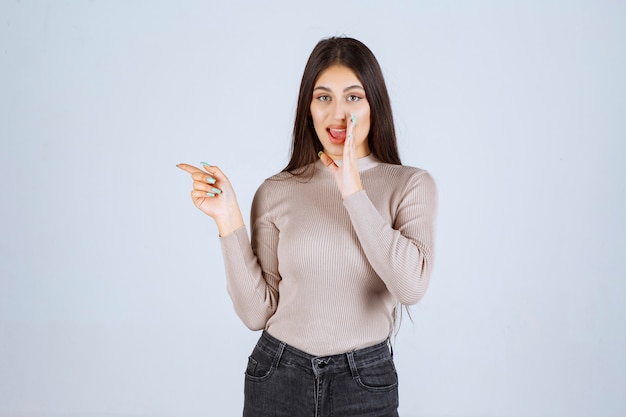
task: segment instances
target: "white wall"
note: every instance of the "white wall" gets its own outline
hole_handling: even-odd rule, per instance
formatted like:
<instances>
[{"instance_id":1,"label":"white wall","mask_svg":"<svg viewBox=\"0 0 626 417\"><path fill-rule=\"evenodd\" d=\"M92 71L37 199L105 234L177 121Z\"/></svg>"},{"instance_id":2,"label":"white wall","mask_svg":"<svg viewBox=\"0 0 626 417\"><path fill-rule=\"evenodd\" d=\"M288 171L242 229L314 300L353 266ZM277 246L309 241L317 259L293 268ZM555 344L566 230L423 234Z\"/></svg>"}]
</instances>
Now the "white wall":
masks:
<instances>
[{"instance_id":1,"label":"white wall","mask_svg":"<svg viewBox=\"0 0 626 417\"><path fill-rule=\"evenodd\" d=\"M215 226L189 200L190 180L174 166L179 162L220 164L235 184L246 217L255 187L286 163L298 85L307 56L319 38L343 33L364 40L380 60L391 92L404 163L429 169L439 183L440 201L437 266L428 295L413 311L415 324L405 321L394 348L401 376L401 414L406 417L526 416L530 417L626 416L626 335L624 299L626 271L626 87L626 4L615 1L414 1L220 2L202 1L0 1L0 417L123 417L235 416L240 414L245 361L258 336L239 323L227 295Z\"/></svg>"}]
</instances>

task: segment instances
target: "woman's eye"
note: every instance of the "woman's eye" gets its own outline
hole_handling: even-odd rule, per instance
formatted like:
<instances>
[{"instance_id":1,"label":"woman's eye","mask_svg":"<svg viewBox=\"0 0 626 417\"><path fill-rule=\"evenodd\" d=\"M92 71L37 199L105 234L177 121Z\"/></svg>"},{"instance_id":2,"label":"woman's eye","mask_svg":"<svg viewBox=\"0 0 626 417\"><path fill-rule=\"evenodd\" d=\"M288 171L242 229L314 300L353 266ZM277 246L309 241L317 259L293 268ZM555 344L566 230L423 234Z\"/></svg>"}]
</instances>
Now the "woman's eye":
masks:
<instances>
[{"instance_id":1,"label":"woman's eye","mask_svg":"<svg viewBox=\"0 0 626 417\"><path fill-rule=\"evenodd\" d=\"M326 102L330 101L330 96L324 95L323 96L319 96L317 99L322 102Z\"/></svg>"},{"instance_id":2,"label":"woman's eye","mask_svg":"<svg viewBox=\"0 0 626 417\"><path fill-rule=\"evenodd\" d=\"M347 97L347 101L352 102L356 102L360 100L361 98L361 97L354 95L350 95Z\"/></svg>"}]
</instances>

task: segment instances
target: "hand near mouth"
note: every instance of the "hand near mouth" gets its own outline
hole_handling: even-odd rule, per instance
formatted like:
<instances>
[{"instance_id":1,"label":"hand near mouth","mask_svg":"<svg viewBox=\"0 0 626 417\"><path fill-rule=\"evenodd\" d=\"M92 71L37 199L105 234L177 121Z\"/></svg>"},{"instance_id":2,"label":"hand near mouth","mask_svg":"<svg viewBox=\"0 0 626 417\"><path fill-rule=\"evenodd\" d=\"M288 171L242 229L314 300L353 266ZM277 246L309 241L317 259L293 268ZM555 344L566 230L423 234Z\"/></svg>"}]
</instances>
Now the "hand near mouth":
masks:
<instances>
[{"instance_id":1,"label":"hand near mouth","mask_svg":"<svg viewBox=\"0 0 626 417\"><path fill-rule=\"evenodd\" d=\"M343 157L341 166L337 165L332 158L331 158L322 151L318 155L327 168L333 175L343 199L363 189L358 168L356 153L356 146L354 140L354 129L356 125L356 117L351 113L347 123L346 134L346 138L343 149Z\"/></svg>"}]
</instances>

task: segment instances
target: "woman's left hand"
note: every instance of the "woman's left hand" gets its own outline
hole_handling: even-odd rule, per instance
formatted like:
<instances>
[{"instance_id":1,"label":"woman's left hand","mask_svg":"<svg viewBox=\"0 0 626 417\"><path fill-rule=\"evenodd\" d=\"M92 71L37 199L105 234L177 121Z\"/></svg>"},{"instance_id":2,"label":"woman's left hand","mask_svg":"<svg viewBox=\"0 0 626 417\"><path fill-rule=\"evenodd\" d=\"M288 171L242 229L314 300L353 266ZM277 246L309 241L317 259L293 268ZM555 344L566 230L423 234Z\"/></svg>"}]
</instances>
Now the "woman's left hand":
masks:
<instances>
[{"instance_id":1,"label":"woman's left hand","mask_svg":"<svg viewBox=\"0 0 626 417\"><path fill-rule=\"evenodd\" d=\"M346 138L343 149L343 158L341 166L337 165L332 158L331 158L322 151L319 153L319 157L333 175L343 199L363 189L358 168L356 152L356 147L353 133L355 125L349 115L346 132Z\"/></svg>"}]
</instances>

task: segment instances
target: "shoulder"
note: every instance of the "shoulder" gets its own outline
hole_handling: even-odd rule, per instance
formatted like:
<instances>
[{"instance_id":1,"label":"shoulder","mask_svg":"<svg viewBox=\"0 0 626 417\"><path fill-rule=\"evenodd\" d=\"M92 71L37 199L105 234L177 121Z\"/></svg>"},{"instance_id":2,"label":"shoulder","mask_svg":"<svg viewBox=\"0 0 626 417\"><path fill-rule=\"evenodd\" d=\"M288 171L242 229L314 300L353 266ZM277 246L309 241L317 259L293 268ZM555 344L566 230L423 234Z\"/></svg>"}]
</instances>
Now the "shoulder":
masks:
<instances>
[{"instance_id":1,"label":"shoulder","mask_svg":"<svg viewBox=\"0 0 626 417\"><path fill-rule=\"evenodd\" d=\"M427 202L430 204L436 204L438 197L438 190L434 178L427 170L413 166L386 164L380 164L380 170L373 174L384 182L384 186L390 190L392 200L397 199L398 202L403 202L408 205L414 203L419 204Z\"/></svg>"},{"instance_id":2,"label":"shoulder","mask_svg":"<svg viewBox=\"0 0 626 417\"><path fill-rule=\"evenodd\" d=\"M280 200L284 196L288 195L293 192L294 188L304 180L288 172L280 172L265 179L258 188L255 194L254 200L258 202L263 202Z\"/></svg>"},{"instance_id":3,"label":"shoulder","mask_svg":"<svg viewBox=\"0 0 626 417\"><path fill-rule=\"evenodd\" d=\"M262 193L275 192L285 188L291 187L298 182L299 177L296 176L288 172L280 172L265 179L258 188L257 193Z\"/></svg>"},{"instance_id":4,"label":"shoulder","mask_svg":"<svg viewBox=\"0 0 626 417\"><path fill-rule=\"evenodd\" d=\"M266 188L270 187L270 188L277 185L277 183L282 182L288 181L292 179L293 175L287 172L280 172L278 173L273 175L265 179L259 188Z\"/></svg>"},{"instance_id":5,"label":"shoulder","mask_svg":"<svg viewBox=\"0 0 626 417\"><path fill-rule=\"evenodd\" d=\"M420 184L434 186L435 184L433 177L427 170L416 167L404 165L399 165L384 163L380 163L374 170L373 174L380 177L386 181L391 181L398 185L406 184L407 185L411 184L415 185Z\"/></svg>"}]
</instances>

